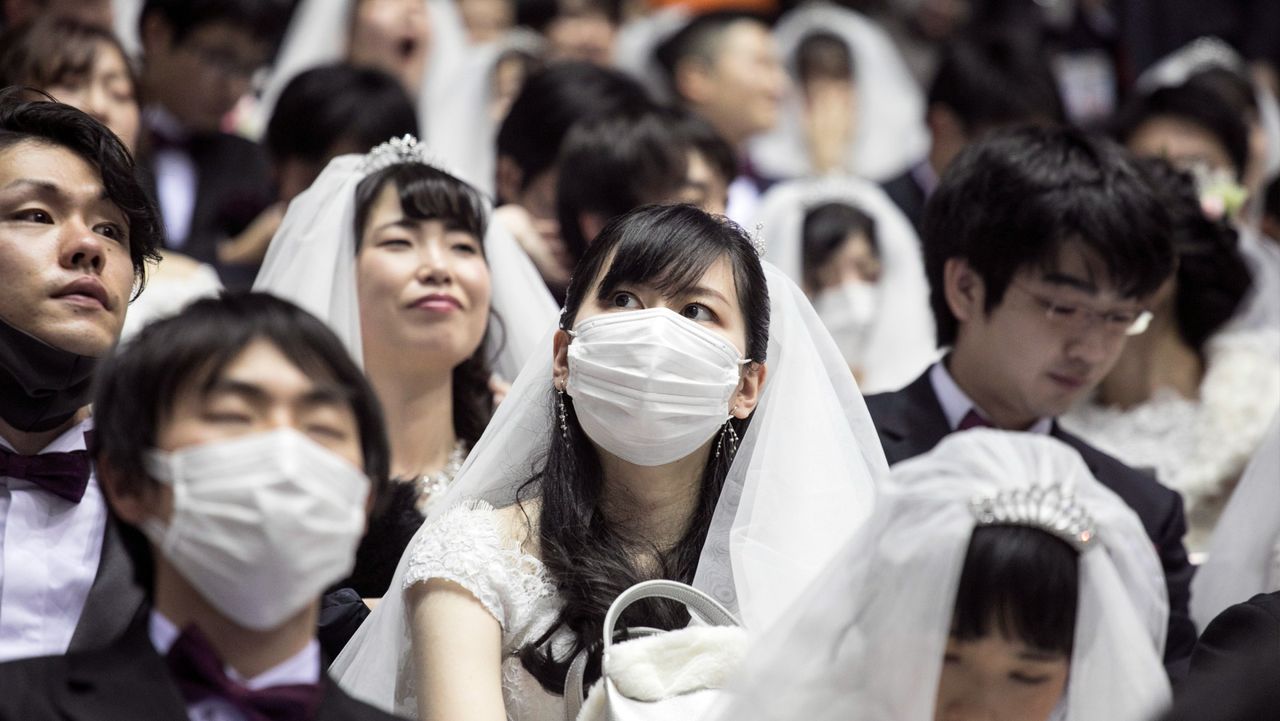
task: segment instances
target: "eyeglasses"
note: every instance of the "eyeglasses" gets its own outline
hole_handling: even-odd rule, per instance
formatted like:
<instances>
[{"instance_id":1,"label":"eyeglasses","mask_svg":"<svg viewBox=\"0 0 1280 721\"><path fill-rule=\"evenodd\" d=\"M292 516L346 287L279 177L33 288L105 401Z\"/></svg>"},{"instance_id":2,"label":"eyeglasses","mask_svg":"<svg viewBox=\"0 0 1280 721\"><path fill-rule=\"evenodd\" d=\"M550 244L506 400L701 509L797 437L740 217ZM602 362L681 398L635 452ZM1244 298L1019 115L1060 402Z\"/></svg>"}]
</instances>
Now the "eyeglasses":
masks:
<instances>
[{"instance_id":1,"label":"eyeglasses","mask_svg":"<svg viewBox=\"0 0 1280 721\"><path fill-rule=\"evenodd\" d=\"M1105 334L1112 336L1136 336L1146 332L1153 317L1150 311L1141 309L1100 311L1089 308L1080 303L1066 302L1051 298L1015 283L1011 285L1020 290L1031 298L1043 309L1048 322L1057 327L1077 332L1082 332L1099 325Z\"/></svg>"},{"instance_id":2,"label":"eyeglasses","mask_svg":"<svg viewBox=\"0 0 1280 721\"><path fill-rule=\"evenodd\" d=\"M265 63L258 58L242 58L235 53L223 48L211 47L195 42L188 42L185 46L199 61L225 78L234 79L250 79Z\"/></svg>"}]
</instances>

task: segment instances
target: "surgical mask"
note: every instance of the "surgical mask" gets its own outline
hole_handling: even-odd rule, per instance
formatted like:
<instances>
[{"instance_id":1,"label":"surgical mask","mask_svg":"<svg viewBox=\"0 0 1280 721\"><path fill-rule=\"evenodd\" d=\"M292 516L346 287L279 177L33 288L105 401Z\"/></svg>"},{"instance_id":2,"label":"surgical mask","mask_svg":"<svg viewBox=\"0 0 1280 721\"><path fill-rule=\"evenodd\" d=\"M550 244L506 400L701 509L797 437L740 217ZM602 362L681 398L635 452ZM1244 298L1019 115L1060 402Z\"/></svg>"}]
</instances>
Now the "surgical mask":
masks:
<instances>
[{"instance_id":1,"label":"surgical mask","mask_svg":"<svg viewBox=\"0 0 1280 721\"><path fill-rule=\"evenodd\" d=\"M65 422L89 402L92 376L97 359L56 348L0 319L0 417L11 426L23 432L39 432L53 429Z\"/></svg>"},{"instance_id":2,"label":"surgical mask","mask_svg":"<svg viewBox=\"0 0 1280 721\"><path fill-rule=\"evenodd\" d=\"M173 513L169 524L152 517L142 524L142 530L174 568L216 609L241 626L260 631L276 628L315 601L327 587L350 574L364 526L370 482L360 469L290 427L285 429L193 446L170 452L152 450L145 455L146 469L154 479L173 488Z\"/></svg>"},{"instance_id":3,"label":"surgical mask","mask_svg":"<svg viewBox=\"0 0 1280 721\"><path fill-rule=\"evenodd\" d=\"M589 438L604 450L628 462L644 466L659 466L684 458L706 443L730 417L729 403L740 381L741 354L727 339L664 307L637 311L610 313L585 320L571 334L575 340L568 346L568 395L572 397L578 421Z\"/></svg>"},{"instance_id":4,"label":"surgical mask","mask_svg":"<svg viewBox=\"0 0 1280 721\"><path fill-rule=\"evenodd\" d=\"M871 329L876 319L879 298L875 286L859 281L849 281L837 287L823 290L813 299L813 307L836 343L846 362L853 366L859 365L864 355Z\"/></svg>"}]
</instances>

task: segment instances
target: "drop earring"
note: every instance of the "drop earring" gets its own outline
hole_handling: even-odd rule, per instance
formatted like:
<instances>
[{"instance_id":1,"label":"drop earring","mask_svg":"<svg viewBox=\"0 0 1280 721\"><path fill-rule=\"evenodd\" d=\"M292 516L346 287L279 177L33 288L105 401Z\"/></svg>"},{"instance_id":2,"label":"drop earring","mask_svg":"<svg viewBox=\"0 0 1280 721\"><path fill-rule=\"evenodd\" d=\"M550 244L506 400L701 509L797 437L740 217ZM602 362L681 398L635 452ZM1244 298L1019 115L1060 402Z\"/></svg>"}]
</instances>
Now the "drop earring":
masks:
<instances>
[{"instance_id":1,"label":"drop earring","mask_svg":"<svg viewBox=\"0 0 1280 721\"><path fill-rule=\"evenodd\" d=\"M565 390L557 388L557 406L560 430L563 439L567 444L569 441L569 434L567 424L567 414L565 404Z\"/></svg>"}]
</instances>

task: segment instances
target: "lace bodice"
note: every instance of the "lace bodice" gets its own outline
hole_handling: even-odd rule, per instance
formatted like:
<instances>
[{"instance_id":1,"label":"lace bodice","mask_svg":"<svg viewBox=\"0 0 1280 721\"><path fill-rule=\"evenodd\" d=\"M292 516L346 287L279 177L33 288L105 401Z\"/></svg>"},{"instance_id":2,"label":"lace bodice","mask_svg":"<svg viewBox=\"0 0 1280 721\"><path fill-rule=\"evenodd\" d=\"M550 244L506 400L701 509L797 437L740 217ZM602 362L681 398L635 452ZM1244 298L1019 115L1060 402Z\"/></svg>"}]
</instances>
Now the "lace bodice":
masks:
<instances>
[{"instance_id":1,"label":"lace bodice","mask_svg":"<svg viewBox=\"0 0 1280 721\"><path fill-rule=\"evenodd\" d=\"M454 508L431 523L410 549L404 588L433 579L444 579L457 583L473 595L501 625L503 652L503 694L508 716L513 721L558 721L564 717L563 697L546 692L524 668L516 655L522 648L540 638L552 624L563 605L546 570L539 559L521 549L519 540L510 537L501 513L486 503L477 501ZM552 639L553 647L564 648L572 641L569 633L561 629ZM416 709L406 707L398 712L416 714Z\"/></svg>"}]
</instances>

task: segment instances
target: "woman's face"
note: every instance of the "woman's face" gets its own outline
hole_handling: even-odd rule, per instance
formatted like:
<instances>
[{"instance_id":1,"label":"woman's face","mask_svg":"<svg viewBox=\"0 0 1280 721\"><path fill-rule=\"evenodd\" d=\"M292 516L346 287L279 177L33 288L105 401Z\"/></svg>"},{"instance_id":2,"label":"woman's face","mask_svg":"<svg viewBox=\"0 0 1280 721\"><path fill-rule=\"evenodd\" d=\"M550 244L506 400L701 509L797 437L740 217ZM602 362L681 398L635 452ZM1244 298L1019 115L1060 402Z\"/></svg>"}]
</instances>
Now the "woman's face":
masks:
<instances>
[{"instance_id":1,"label":"woman's face","mask_svg":"<svg viewBox=\"0 0 1280 721\"><path fill-rule=\"evenodd\" d=\"M400 80L410 97L418 97L425 73L430 39L429 19L424 0L360 0L356 7L348 55L352 64L381 69Z\"/></svg>"},{"instance_id":2,"label":"woman's face","mask_svg":"<svg viewBox=\"0 0 1280 721\"><path fill-rule=\"evenodd\" d=\"M369 211L357 260L358 298L366 366L410 357L415 365L447 372L471 356L484 340L490 308L491 278L479 239L469 232L449 227L443 220L413 220L404 214L394 182L386 183Z\"/></svg>"},{"instance_id":3,"label":"woman's face","mask_svg":"<svg viewBox=\"0 0 1280 721\"><path fill-rule=\"evenodd\" d=\"M1069 657L1059 652L1045 651L1005 637L997 631L975 640L962 641L952 638L948 640L937 695L935 721L1046 721L1064 694L1069 670Z\"/></svg>"},{"instance_id":4,"label":"woman's face","mask_svg":"<svg viewBox=\"0 0 1280 721\"><path fill-rule=\"evenodd\" d=\"M136 147L140 124L140 110L133 83L124 57L109 43L99 42L94 52L93 63L87 75L73 75L65 77L58 83L44 88L51 96L92 116L113 131L132 153Z\"/></svg>"},{"instance_id":5,"label":"woman's face","mask_svg":"<svg viewBox=\"0 0 1280 721\"><path fill-rule=\"evenodd\" d=\"M841 286L847 283L858 282L875 285L879 281L882 271L881 261L874 247L864 232L849 233L845 240L819 269L816 275L818 287L813 290L815 295L820 291Z\"/></svg>"}]
</instances>

